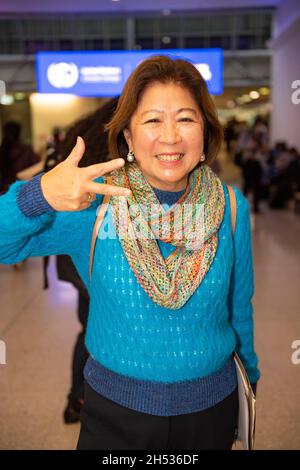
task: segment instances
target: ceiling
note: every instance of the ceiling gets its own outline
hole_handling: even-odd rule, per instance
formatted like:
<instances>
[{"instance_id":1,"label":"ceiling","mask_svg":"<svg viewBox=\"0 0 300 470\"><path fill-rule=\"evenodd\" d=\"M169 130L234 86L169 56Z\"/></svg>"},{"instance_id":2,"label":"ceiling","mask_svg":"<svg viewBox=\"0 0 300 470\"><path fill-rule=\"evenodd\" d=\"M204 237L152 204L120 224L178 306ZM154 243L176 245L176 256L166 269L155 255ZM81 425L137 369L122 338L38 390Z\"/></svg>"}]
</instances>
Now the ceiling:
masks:
<instances>
[{"instance_id":1,"label":"ceiling","mask_svg":"<svg viewBox=\"0 0 300 470\"><path fill-rule=\"evenodd\" d=\"M86 13L91 12L116 13L145 12L164 12L164 14L174 11L205 10L241 8L263 8L274 7L279 4L281 0L183 0L93 0L86 0L82 1L76 0L51 0L51 2L46 2L39 0L1 0L0 7L0 13L52 13L63 12L65 13L78 12Z\"/></svg>"}]
</instances>

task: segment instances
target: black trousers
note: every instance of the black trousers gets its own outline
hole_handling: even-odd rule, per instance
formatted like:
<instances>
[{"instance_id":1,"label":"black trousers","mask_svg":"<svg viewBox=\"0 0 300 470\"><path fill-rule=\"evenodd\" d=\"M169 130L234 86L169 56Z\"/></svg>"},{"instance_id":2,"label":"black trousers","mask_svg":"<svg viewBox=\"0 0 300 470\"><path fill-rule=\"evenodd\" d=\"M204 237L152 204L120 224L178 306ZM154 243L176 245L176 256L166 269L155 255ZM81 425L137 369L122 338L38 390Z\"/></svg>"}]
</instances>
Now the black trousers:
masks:
<instances>
[{"instance_id":1,"label":"black trousers","mask_svg":"<svg viewBox=\"0 0 300 470\"><path fill-rule=\"evenodd\" d=\"M72 365L72 381L71 388L70 392L68 396L69 401L74 402L79 399L83 399L84 393L84 381L83 370L86 362L89 356L89 354L85 346L84 340L89 310L89 299L78 290L78 308L77 312L79 321L82 327L82 331L78 334L74 348L73 352Z\"/></svg>"},{"instance_id":2,"label":"black trousers","mask_svg":"<svg viewBox=\"0 0 300 470\"><path fill-rule=\"evenodd\" d=\"M259 212L259 204L261 199L262 193L262 179L263 173L261 165L258 161L248 160L243 166L242 171L243 169L243 179L244 177L243 192L246 197L250 191L253 195L253 207L255 213Z\"/></svg>"},{"instance_id":3,"label":"black trousers","mask_svg":"<svg viewBox=\"0 0 300 470\"><path fill-rule=\"evenodd\" d=\"M123 407L109 400L95 392L89 385L85 383L85 399L81 414L81 427L77 450L212 450L216 449L225 450L230 450L233 444L238 417L238 394L237 389L223 401L208 409L199 412L176 416L162 417L143 413Z\"/></svg>"}]
</instances>

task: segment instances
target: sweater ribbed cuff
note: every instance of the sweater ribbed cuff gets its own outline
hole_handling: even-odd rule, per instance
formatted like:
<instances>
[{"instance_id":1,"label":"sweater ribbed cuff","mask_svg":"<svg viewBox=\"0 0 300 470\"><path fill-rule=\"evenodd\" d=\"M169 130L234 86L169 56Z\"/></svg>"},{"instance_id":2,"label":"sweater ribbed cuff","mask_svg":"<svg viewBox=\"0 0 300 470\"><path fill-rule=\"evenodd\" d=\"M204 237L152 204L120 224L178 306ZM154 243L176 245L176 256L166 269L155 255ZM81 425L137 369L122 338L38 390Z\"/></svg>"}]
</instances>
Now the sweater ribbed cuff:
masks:
<instances>
[{"instance_id":1,"label":"sweater ribbed cuff","mask_svg":"<svg viewBox=\"0 0 300 470\"><path fill-rule=\"evenodd\" d=\"M41 187L41 178L44 174L42 173L32 178L29 182L22 186L18 193L17 198L17 202L20 209L25 216L30 217L34 217L39 216L48 212L53 211L53 208L49 205L44 196Z\"/></svg>"}]
</instances>

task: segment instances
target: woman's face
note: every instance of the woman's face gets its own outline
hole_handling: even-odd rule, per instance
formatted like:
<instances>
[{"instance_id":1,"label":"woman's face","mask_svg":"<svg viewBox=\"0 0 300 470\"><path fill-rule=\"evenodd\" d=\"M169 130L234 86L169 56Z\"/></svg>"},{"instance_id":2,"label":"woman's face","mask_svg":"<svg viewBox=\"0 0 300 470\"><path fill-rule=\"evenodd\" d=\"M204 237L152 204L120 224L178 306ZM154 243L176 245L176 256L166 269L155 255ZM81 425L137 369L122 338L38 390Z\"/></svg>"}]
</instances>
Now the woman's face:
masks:
<instances>
[{"instance_id":1,"label":"woman's face","mask_svg":"<svg viewBox=\"0 0 300 470\"><path fill-rule=\"evenodd\" d=\"M203 134L203 119L197 104L188 89L173 83L165 84L155 82L146 88L142 95L137 108L130 121L129 129L124 130L124 135L130 150L134 151L136 161L150 185L161 190L178 191L186 188L189 173L196 167L203 152L204 139Z\"/></svg>"}]
</instances>

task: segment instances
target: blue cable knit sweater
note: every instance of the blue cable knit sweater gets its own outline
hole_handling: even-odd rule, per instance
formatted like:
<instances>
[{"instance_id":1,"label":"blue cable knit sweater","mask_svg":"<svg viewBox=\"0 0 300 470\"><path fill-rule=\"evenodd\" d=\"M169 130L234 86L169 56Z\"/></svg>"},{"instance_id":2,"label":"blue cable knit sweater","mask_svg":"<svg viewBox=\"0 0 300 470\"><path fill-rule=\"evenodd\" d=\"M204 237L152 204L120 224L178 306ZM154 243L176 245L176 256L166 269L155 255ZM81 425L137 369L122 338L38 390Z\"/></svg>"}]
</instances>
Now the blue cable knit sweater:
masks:
<instances>
[{"instance_id":1,"label":"blue cable knit sweater","mask_svg":"<svg viewBox=\"0 0 300 470\"><path fill-rule=\"evenodd\" d=\"M16 182L0 200L0 263L15 263L31 256L42 256L54 254L67 254L72 257L77 269L88 289L91 298L86 343L94 364L88 365L87 380L94 369L105 376L106 383L123 379L127 381L120 398L110 395L112 387L106 387L107 397L138 410L163 415L195 411L211 406L227 396L236 387L236 378L232 371L231 353L236 349L246 367L251 383L257 382L260 376L253 344L253 308L251 302L253 291L253 275L249 210L248 202L238 189L234 188L237 200L237 220L234 241L232 241L228 189L223 185L226 203L224 217L219 230L218 249L213 262L203 281L194 294L182 308L172 311L154 303L140 286L130 268L116 235L109 210L101 228L96 247L91 284L88 275L89 250L96 210L102 199L100 195L88 210L77 212L54 212L46 202L41 193L38 176L28 183ZM171 408L159 409L162 404L160 400L150 406L149 402L138 405L137 390L145 384L149 384L152 394L167 393L168 388L194 396L195 389L205 390L207 399L200 403L199 396L184 406L184 399ZM159 245L163 255L167 257L175 247L159 241ZM135 385L135 400L130 392ZM188 384L188 388L182 389L183 384ZM220 386L214 391L216 382ZM93 386L93 376L89 381Z\"/></svg>"}]
</instances>

